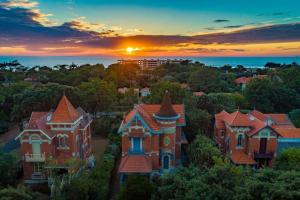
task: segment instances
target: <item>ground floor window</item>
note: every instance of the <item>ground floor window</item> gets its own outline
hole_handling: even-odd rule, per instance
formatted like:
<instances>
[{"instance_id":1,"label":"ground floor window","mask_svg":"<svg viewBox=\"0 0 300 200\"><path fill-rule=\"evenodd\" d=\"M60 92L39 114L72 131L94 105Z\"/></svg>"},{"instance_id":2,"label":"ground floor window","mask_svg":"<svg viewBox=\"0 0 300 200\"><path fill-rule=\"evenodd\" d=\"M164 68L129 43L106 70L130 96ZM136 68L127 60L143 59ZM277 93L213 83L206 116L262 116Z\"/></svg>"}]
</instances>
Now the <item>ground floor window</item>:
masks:
<instances>
[{"instance_id":1,"label":"ground floor window","mask_svg":"<svg viewBox=\"0 0 300 200\"><path fill-rule=\"evenodd\" d=\"M163 169L169 169L170 167L170 156L168 155L164 155L163 158Z\"/></svg>"}]
</instances>

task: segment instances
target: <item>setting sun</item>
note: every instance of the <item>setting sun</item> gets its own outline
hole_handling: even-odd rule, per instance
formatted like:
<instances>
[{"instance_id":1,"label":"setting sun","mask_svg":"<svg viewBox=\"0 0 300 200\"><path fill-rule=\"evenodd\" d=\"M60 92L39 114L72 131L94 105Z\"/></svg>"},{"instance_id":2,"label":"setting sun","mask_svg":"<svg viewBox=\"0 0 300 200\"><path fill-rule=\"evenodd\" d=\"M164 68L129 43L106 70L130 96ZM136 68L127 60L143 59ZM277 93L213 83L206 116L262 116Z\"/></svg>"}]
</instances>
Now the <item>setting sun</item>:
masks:
<instances>
[{"instance_id":1,"label":"setting sun","mask_svg":"<svg viewBox=\"0 0 300 200\"><path fill-rule=\"evenodd\" d=\"M128 47L127 46L126 51L128 54L132 54L134 52L139 50L139 48L136 48Z\"/></svg>"}]
</instances>

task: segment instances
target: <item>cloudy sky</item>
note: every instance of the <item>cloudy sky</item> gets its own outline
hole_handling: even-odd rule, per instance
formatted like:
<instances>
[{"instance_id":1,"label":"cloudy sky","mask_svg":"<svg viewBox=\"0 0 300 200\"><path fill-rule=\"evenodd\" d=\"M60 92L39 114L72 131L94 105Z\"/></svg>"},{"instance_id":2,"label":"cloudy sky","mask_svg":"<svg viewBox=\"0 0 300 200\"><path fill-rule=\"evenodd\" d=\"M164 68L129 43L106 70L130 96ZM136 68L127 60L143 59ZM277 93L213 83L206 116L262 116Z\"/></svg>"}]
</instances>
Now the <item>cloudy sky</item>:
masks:
<instances>
[{"instance_id":1,"label":"cloudy sky","mask_svg":"<svg viewBox=\"0 0 300 200\"><path fill-rule=\"evenodd\" d=\"M34 55L38 56L47 55L77 55L140 56L300 56L300 0L294 0L151 0L0 0L0 55Z\"/></svg>"}]
</instances>

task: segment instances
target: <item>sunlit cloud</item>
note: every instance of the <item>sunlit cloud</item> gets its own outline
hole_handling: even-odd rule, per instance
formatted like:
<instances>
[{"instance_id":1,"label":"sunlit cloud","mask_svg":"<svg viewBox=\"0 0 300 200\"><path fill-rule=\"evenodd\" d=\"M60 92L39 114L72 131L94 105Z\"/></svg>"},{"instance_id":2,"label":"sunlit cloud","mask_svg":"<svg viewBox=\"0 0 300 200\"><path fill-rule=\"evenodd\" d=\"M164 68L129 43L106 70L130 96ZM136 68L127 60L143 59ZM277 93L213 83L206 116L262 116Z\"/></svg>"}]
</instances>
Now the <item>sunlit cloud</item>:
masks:
<instances>
[{"instance_id":1,"label":"sunlit cloud","mask_svg":"<svg viewBox=\"0 0 300 200\"><path fill-rule=\"evenodd\" d=\"M140 56L240 56L299 55L300 39L300 23L291 23L287 18L285 23L278 24L272 20L259 23L237 24L226 24L229 20L220 18L215 20L213 26L218 25L219 28L209 26L207 32L199 32L191 34L177 34L161 35L147 34L145 30L141 28L131 27L133 28L107 24L81 16L60 24L51 20L51 14L46 14L39 10L37 3L24 0L22 1L6 1L0 4L0 55L87 55Z\"/></svg>"},{"instance_id":2,"label":"sunlit cloud","mask_svg":"<svg viewBox=\"0 0 300 200\"><path fill-rule=\"evenodd\" d=\"M0 2L0 6L2 6L6 8L20 7L21 8L32 8L37 6L38 4L38 2L26 0L7 0L9 1Z\"/></svg>"}]
</instances>

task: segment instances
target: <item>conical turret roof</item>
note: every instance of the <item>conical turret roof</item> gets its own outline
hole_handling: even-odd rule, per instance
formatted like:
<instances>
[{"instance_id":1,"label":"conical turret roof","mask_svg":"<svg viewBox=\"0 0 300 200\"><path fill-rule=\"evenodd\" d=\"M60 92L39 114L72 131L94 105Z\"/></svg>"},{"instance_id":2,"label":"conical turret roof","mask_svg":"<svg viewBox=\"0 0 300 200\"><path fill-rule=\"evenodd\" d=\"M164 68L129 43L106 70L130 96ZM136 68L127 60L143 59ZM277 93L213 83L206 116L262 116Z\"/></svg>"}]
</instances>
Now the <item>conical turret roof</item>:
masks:
<instances>
[{"instance_id":1,"label":"conical turret roof","mask_svg":"<svg viewBox=\"0 0 300 200\"><path fill-rule=\"evenodd\" d=\"M178 115L174 110L172 104L169 93L167 90L163 98L159 111L156 114L155 112L155 116L159 117L168 118L177 117Z\"/></svg>"},{"instance_id":2,"label":"conical turret roof","mask_svg":"<svg viewBox=\"0 0 300 200\"><path fill-rule=\"evenodd\" d=\"M52 118L51 122L56 123L71 123L75 121L79 118L79 114L77 111L70 102L64 94L52 116Z\"/></svg>"}]
</instances>

